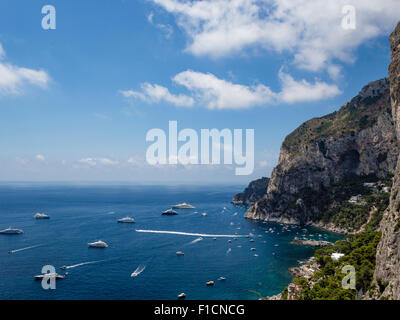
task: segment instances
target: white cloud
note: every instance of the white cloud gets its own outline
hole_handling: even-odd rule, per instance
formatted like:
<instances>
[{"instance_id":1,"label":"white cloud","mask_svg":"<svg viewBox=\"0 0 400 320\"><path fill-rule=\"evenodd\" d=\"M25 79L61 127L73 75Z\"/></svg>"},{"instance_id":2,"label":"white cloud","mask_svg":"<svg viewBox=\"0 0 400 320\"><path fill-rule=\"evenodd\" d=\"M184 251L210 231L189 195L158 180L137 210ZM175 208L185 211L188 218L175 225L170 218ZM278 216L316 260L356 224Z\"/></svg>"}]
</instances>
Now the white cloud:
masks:
<instances>
[{"instance_id":1,"label":"white cloud","mask_svg":"<svg viewBox=\"0 0 400 320\"><path fill-rule=\"evenodd\" d=\"M286 52L292 56L292 61L300 68L312 71L320 71L330 67L335 61L350 62L354 60L353 51L361 44L377 36L386 34L392 30L399 19L400 1L396 0L247 0L204 0L200 1L166 0L152 0L157 4L176 17L177 24L185 31L190 40L187 46L186 50L197 56L206 55L214 57L220 57L234 54L248 48L259 47L279 53ZM353 5L356 10L357 25L355 30L346 30L342 28L341 23L343 17L342 8L346 5ZM334 76L337 71L331 69Z\"/></svg>"},{"instance_id":2,"label":"white cloud","mask_svg":"<svg viewBox=\"0 0 400 320\"><path fill-rule=\"evenodd\" d=\"M87 157L89 158L84 158L79 160L78 162L82 164L85 164L90 166L93 167L99 164L102 165L110 166L119 164L119 162L118 161L107 158L97 158Z\"/></svg>"},{"instance_id":3,"label":"white cloud","mask_svg":"<svg viewBox=\"0 0 400 320\"><path fill-rule=\"evenodd\" d=\"M43 70L37 70L16 66L10 63L4 62L0 62L0 94L20 94L22 90L23 85L27 83L33 85L45 88L50 80L49 75ZM0 60L4 59L5 55L3 48L0 43Z\"/></svg>"},{"instance_id":4,"label":"white cloud","mask_svg":"<svg viewBox=\"0 0 400 320\"><path fill-rule=\"evenodd\" d=\"M127 162L129 165L137 167L138 166L143 166L141 165L145 164L145 160L142 157L138 156L133 156L135 157L130 157L127 161Z\"/></svg>"},{"instance_id":5,"label":"white cloud","mask_svg":"<svg viewBox=\"0 0 400 320\"><path fill-rule=\"evenodd\" d=\"M291 75L281 72L280 70L279 77L282 84L282 90L279 94L279 98L282 102L291 103L303 102L312 101L317 101L323 99L331 98L341 93L339 89L336 85L331 85L324 82L316 81L313 85L305 80L295 81Z\"/></svg>"},{"instance_id":6,"label":"white cloud","mask_svg":"<svg viewBox=\"0 0 400 320\"><path fill-rule=\"evenodd\" d=\"M132 97L137 98L143 101L148 102L158 103L162 101L165 101L174 105L178 106L189 107L193 106L194 102L193 98L182 94L174 95L169 92L168 88L155 84L145 83L141 85L142 92L138 92L133 90L121 91L120 92L123 96L127 98Z\"/></svg>"},{"instance_id":7,"label":"white cloud","mask_svg":"<svg viewBox=\"0 0 400 320\"><path fill-rule=\"evenodd\" d=\"M45 157L43 155L39 154L35 156L35 159L42 162L45 161Z\"/></svg>"},{"instance_id":8,"label":"white cloud","mask_svg":"<svg viewBox=\"0 0 400 320\"><path fill-rule=\"evenodd\" d=\"M147 17L148 22L153 25L157 28L164 32L166 38L168 39L172 36L173 32L174 31L172 26L168 24L154 23L153 19L154 17L154 13L152 12L149 13Z\"/></svg>"},{"instance_id":9,"label":"white cloud","mask_svg":"<svg viewBox=\"0 0 400 320\"><path fill-rule=\"evenodd\" d=\"M142 85L142 92L130 90L121 92L126 97L131 97L139 99L149 103L156 102L163 100L178 106L191 106L196 103L209 109L244 109L264 105L262 106L281 103L291 103L311 101L315 101L333 97L341 93L337 86L316 80L314 84L304 80L296 81L290 75L280 71L279 76L282 88L281 92L274 92L268 87L262 84L247 86L249 85L236 84L226 80L221 79L210 73L204 73L187 70L176 75L172 80L177 84L183 86L190 92L191 96L182 95L176 96L170 93L168 89L155 84L153 85L146 83Z\"/></svg>"},{"instance_id":10,"label":"white cloud","mask_svg":"<svg viewBox=\"0 0 400 320\"><path fill-rule=\"evenodd\" d=\"M247 108L258 105L270 103L274 95L272 91L267 87L263 85L249 86L234 84L228 81L218 78L210 73L202 73L188 70L176 75L172 80L185 87L190 91L195 94L202 104L204 104L210 109L236 109Z\"/></svg>"}]
</instances>

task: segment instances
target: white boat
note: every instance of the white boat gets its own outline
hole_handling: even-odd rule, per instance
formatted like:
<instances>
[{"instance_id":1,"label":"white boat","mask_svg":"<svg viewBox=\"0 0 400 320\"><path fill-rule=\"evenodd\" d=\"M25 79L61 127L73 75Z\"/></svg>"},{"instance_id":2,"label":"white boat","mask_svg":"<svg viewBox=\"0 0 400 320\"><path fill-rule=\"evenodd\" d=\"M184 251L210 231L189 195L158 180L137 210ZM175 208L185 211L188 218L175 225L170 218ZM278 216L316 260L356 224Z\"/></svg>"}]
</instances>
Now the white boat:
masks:
<instances>
[{"instance_id":1,"label":"white boat","mask_svg":"<svg viewBox=\"0 0 400 320\"><path fill-rule=\"evenodd\" d=\"M221 281L225 281L226 279L227 278L220 276L222 277L220 277L216 280Z\"/></svg>"},{"instance_id":2,"label":"white boat","mask_svg":"<svg viewBox=\"0 0 400 320\"><path fill-rule=\"evenodd\" d=\"M250 251L255 251L257 249L255 248L251 248Z\"/></svg>"},{"instance_id":3,"label":"white boat","mask_svg":"<svg viewBox=\"0 0 400 320\"><path fill-rule=\"evenodd\" d=\"M208 213L204 212L200 215L205 216L207 216L207 214Z\"/></svg>"},{"instance_id":4,"label":"white boat","mask_svg":"<svg viewBox=\"0 0 400 320\"><path fill-rule=\"evenodd\" d=\"M19 229L8 227L10 228L5 229L0 231L0 234L21 234L24 232L20 229Z\"/></svg>"},{"instance_id":5,"label":"white boat","mask_svg":"<svg viewBox=\"0 0 400 320\"><path fill-rule=\"evenodd\" d=\"M184 293L182 293L178 295L178 299L184 299L186 296L186 294Z\"/></svg>"},{"instance_id":6,"label":"white boat","mask_svg":"<svg viewBox=\"0 0 400 320\"><path fill-rule=\"evenodd\" d=\"M162 215L177 215L179 214L175 211L171 209L169 209L167 210L162 212Z\"/></svg>"},{"instance_id":7,"label":"white boat","mask_svg":"<svg viewBox=\"0 0 400 320\"><path fill-rule=\"evenodd\" d=\"M181 251L177 251L176 254L177 255L183 256L184 254L185 253Z\"/></svg>"},{"instance_id":8,"label":"white boat","mask_svg":"<svg viewBox=\"0 0 400 320\"><path fill-rule=\"evenodd\" d=\"M46 277L48 279L55 278L57 280L64 279L65 277L65 275L61 275L56 273L49 273L51 274L47 274L35 275L34 278L36 280L41 280Z\"/></svg>"},{"instance_id":9,"label":"white boat","mask_svg":"<svg viewBox=\"0 0 400 320\"><path fill-rule=\"evenodd\" d=\"M135 223L135 220L133 218L129 217L125 217L117 220L119 224L120 223Z\"/></svg>"},{"instance_id":10,"label":"white boat","mask_svg":"<svg viewBox=\"0 0 400 320\"><path fill-rule=\"evenodd\" d=\"M214 281L209 281L205 283L207 284L205 285L209 286L213 286L214 285Z\"/></svg>"},{"instance_id":11,"label":"white boat","mask_svg":"<svg viewBox=\"0 0 400 320\"><path fill-rule=\"evenodd\" d=\"M108 244L100 240L98 240L98 241L90 243L88 243L88 246L94 248L107 248L108 246Z\"/></svg>"},{"instance_id":12,"label":"white boat","mask_svg":"<svg viewBox=\"0 0 400 320\"><path fill-rule=\"evenodd\" d=\"M184 203L173 205L172 208L177 209L194 209L195 207L185 202Z\"/></svg>"},{"instance_id":13,"label":"white boat","mask_svg":"<svg viewBox=\"0 0 400 320\"><path fill-rule=\"evenodd\" d=\"M46 214L42 213L36 213L34 216L35 219L50 219L50 216Z\"/></svg>"}]
</instances>

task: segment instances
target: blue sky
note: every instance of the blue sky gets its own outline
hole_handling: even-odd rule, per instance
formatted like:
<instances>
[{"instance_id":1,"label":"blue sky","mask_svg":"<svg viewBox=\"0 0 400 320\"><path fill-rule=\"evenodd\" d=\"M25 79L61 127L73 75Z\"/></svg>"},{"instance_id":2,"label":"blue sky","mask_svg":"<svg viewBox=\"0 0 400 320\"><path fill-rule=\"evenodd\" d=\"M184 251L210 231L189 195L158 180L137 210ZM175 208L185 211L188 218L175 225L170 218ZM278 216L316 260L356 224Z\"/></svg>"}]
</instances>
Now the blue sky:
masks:
<instances>
[{"instance_id":1,"label":"blue sky","mask_svg":"<svg viewBox=\"0 0 400 320\"><path fill-rule=\"evenodd\" d=\"M262 176L269 176L278 159L280 146L285 136L306 120L333 112L369 82L386 76L390 57L388 36L399 18L399 1L380 1L335 1L309 0L306 5L300 0L295 0L286 8L275 0L253 1L181 1L177 0L97 1L21 1L1 0L0 8L0 181L127 181L135 183L244 183ZM255 170L251 176L235 176L231 166L176 166L150 167L145 161L147 131L153 128L168 129L168 120L177 120L179 128L255 129ZM349 3L356 8L357 26L355 30L341 30L342 6ZM56 30L43 30L41 9L48 3L56 8Z\"/></svg>"}]
</instances>

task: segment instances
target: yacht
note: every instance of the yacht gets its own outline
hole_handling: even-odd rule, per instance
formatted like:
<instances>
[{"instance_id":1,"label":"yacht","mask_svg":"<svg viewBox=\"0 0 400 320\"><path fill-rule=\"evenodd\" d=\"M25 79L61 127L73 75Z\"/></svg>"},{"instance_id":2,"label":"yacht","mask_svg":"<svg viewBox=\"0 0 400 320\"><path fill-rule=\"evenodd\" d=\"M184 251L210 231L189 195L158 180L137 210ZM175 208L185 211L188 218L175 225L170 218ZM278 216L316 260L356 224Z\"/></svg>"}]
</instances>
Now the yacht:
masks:
<instances>
[{"instance_id":1,"label":"yacht","mask_svg":"<svg viewBox=\"0 0 400 320\"><path fill-rule=\"evenodd\" d=\"M221 281L225 281L226 279L227 278L220 276L222 277L220 277L216 280Z\"/></svg>"},{"instance_id":2,"label":"yacht","mask_svg":"<svg viewBox=\"0 0 400 320\"><path fill-rule=\"evenodd\" d=\"M185 253L181 251L177 251L176 254L176 255L180 255L183 256L184 254Z\"/></svg>"},{"instance_id":3,"label":"yacht","mask_svg":"<svg viewBox=\"0 0 400 320\"><path fill-rule=\"evenodd\" d=\"M0 231L0 234L21 234L24 232L20 229L17 229L9 227L10 228L5 229Z\"/></svg>"},{"instance_id":4,"label":"yacht","mask_svg":"<svg viewBox=\"0 0 400 320\"><path fill-rule=\"evenodd\" d=\"M205 283L207 284L205 285L209 286L213 286L214 285L214 281L209 281Z\"/></svg>"},{"instance_id":5,"label":"yacht","mask_svg":"<svg viewBox=\"0 0 400 320\"><path fill-rule=\"evenodd\" d=\"M184 299L186 296L186 294L184 293L182 293L178 295L178 299Z\"/></svg>"},{"instance_id":6,"label":"yacht","mask_svg":"<svg viewBox=\"0 0 400 320\"><path fill-rule=\"evenodd\" d=\"M43 213L36 213L34 216L35 219L50 219L50 216Z\"/></svg>"},{"instance_id":7,"label":"yacht","mask_svg":"<svg viewBox=\"0 0 400 320\"><path fill-rule=\"evenodd\" d=\"M205 216L207 216L207 214L208 213L204 212L200 215Z\"/></svg>"},{"instance_id":8,"label":"yacht","mask_svg":"<svg viewBox=\"0 0 400 320\"><path fill-rule=\"evenodd\" d=\"M162 212L162 215L177 215L179 214L175 211L171 209L169 209L167 210Z\"/></svg>"},{"instance_id":9,"label":"yacht","mask_svg":"<svg viewBox=\"0 0 400 320\"><path fill-rule=\"evenodd\" d=\"M120 223L135 223L135 220L133 218L129 217L125 217L117 220L119 224Z\"/></svg>"},{"instance_id":10,"label":"yacht","mask_svg":"<svg viewBox=\"0 0 400 320\"><path fill-rule=\"evenodd\" d=\"M56 273L52 273L50 274L42 274L34 276L34 279L37 280L41 280L45 278L46 277L47 279L51 278L55 278L56 280L63 279L64 279L67 274L66 272L66 275L61 275Z\"/></svg>"},{"instance_id":11,"label":"yacht","mask_svg":"<svg viewBox=\"0 0 400 320\"><path fill-rule=\"evenodd\" d=\"M108 244L100 240L95 242L89 243L88 242L89 247L96 248L107 248L108 246Z\"/></svg>"},{"instance_id":12,"label":"yacht","mask_svg":"<svg viewBox=\"0 0 400 320\"><path fill-rule=\"evenodd\" d=\"M185 202L184 203L173 205L172 208L177 209L195 209L195 207Z\"/></svg>"}]
</instances>

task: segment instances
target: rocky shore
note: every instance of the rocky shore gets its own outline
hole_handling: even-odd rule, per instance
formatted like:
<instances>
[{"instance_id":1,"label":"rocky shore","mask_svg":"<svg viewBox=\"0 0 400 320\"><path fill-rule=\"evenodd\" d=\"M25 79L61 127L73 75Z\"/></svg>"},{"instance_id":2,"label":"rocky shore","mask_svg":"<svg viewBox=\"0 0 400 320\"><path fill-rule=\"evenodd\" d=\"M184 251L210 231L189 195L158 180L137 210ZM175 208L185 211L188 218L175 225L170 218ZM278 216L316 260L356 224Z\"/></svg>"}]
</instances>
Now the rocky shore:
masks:
<instances>
[{"instance_id":1,"label":"rocky shore","mask_svg":"<svg viewBox=\"0 0 400 320\"><path fill-rule=\"evenodd\" d=\"M309 239L300 239L296 237L295 237L291 244L298 245L308 246L315 247L324 247L333 246L333 243L326 241L320 241Z\"/></svg>"}]
</instances>

